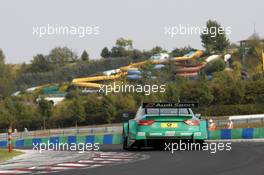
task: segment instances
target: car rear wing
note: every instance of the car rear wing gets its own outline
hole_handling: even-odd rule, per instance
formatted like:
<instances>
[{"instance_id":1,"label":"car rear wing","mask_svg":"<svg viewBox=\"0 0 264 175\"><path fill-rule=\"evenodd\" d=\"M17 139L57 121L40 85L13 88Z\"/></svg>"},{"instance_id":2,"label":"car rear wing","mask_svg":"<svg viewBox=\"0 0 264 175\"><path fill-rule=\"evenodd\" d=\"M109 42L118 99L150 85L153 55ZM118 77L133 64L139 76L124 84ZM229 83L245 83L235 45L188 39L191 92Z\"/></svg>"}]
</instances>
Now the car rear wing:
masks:
<instances>
[{"instance_id":1,"label":"car rear wing","mask_svg":"<svg viewBox=\"0 0 264 175\"><path fill-rule=\"evenodd\" d=\"M143 103L142 105L142 109L143 107L145 111L145 114L159 114L157 115L166 114L179 114L180 109L182 109L183 108L188 110L192 108L196 108L198 107L198 103Z\"/></svg>"},{"instance_id":2,"label":"car rear wing","mask_svg":"<svg viewBox=\"0 0 264 175\"><path fill-rule=\"evenodd\" d=\"M198 103L143 103L143 108L198 108Z\"/></svg>"}]
</instances>

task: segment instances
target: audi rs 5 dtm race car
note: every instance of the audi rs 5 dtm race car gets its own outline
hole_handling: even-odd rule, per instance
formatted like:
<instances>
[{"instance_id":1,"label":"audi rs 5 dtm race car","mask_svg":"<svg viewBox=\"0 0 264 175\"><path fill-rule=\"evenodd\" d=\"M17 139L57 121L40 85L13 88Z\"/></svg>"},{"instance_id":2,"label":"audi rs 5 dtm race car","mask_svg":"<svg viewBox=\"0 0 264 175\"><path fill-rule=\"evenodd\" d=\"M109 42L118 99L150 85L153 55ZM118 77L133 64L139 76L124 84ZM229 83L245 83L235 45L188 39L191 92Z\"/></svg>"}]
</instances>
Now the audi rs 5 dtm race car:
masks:
<instances>
[{"instance_id":1,"label":"audi rs 5 dtm race car","mask_svg":"<svg viewBox=\"0 0 264 175\"><path fill-rule=\"evenodd\" d=\"M196 103L143 103L139 108L134 119L129 120L123 123L123 150L131 149L135 147L139 148L144 146L161 147L163 142L172 141L186 140L195 142L199 142L203 143L204 140L207 139L207 130L206 121L200 119L200 115L194 115L194 114L191 108L197 107L199 105Z\"/></svg>"}]
</instances>

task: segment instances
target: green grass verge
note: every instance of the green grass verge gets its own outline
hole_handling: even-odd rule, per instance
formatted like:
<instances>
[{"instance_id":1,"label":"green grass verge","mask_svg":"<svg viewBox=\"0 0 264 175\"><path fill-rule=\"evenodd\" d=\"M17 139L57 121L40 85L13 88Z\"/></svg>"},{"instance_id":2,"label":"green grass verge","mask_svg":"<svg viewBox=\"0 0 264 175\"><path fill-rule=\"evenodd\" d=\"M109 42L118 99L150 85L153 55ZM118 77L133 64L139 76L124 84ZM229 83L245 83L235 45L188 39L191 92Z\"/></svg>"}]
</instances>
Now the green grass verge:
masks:
<instances>
[{"instance_id":1,"label":"green grass verge","mask_svg":"<svg viewBox=\"0 0 264 175\"><path fill-rule=\"evenodd\" d=\"M0 162L3 162L16 156L23 154L22 152L13 150L13 152L12 153L8 153L8 150L6 149L0 149Z\"/></svg>"}]
</instances>

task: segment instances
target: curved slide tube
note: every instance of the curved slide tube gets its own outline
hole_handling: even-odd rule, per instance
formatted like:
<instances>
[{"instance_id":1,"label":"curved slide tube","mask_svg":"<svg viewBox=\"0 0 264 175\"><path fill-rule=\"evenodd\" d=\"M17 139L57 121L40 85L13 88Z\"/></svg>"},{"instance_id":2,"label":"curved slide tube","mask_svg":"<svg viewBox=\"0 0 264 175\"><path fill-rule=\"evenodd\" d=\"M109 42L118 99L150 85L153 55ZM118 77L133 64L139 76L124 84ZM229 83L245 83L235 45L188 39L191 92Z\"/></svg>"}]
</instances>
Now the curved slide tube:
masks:
<instances>
[{"instance_id":1,"label":"curved slide tube","mask_svg":"<svg viewBox=\"0 0 264 175\"><path fill-rule=\"evenodd\" d=\"M203 68L205 67L206 63L207 62L202 62L204 63L200 63L195 65L191 65L185 64L187 65L181 64L177 65L181 67L182 68L178 68L176 71L176 76L187 77L193 77L198 76L198 72Z\"/></svg>"},{"instance_id":2,"label":"curved slide tube","mask_svg":"<svg viewBox=\"0 0 264 175\"><path fill-rule=\"evenodd\" d=\"M119 73L115 75L105 76L101 76L89 77L73 79L72 82L73 85L83 87L100 88L101 86L101 84L95 83L93 82L96 81L112 80L120 78L122 76L127 74L127 72L121 72L123 73Z\"/></svg>"},{"instance_id":3,"label":"curved slide tube","mask_svg":"<svg viewBox=\"0 0 264 175\"><path fill-rule=\"evenodd\" d=\"M171 61L175 61L177 62L182 61L199 58L200 57L203 55L203 51L197 50L199 51L194 52L189 55L180 57L176 57L172 58L169 60L158 60L144 61L136 63L133 63L127 66L119 67L121 68L115 70L121 70L115 72L119 72L115 75L96 76L92 77L76 78L72 80L72 84L79 87L85 87L99 89L102 85L96 82L99 82L97 81L112 80L117 79L125 75L127 75L129 69L138 68L146 64L170 64Z\"/></svg>"}]
</instances>

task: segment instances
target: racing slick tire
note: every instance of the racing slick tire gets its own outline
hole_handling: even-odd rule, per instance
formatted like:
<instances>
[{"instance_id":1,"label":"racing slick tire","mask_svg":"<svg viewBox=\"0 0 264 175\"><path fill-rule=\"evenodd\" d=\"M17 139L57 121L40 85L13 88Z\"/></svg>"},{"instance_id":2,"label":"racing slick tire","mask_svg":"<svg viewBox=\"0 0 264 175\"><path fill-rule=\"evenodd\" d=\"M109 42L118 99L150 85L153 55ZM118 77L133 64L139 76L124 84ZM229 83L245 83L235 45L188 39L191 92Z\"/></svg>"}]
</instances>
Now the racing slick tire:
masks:
<instances>
[{"instance_id":1,"label":"racing slick tire","mask_svg":"<svg viewBox=\"0 0 264 175\"><path fill-rule=\"evenodd\" d=\"M125 137L123 139L123 150L128 150L128 147L127 140L129 138Z\"/></svg>"}]
</instances>

